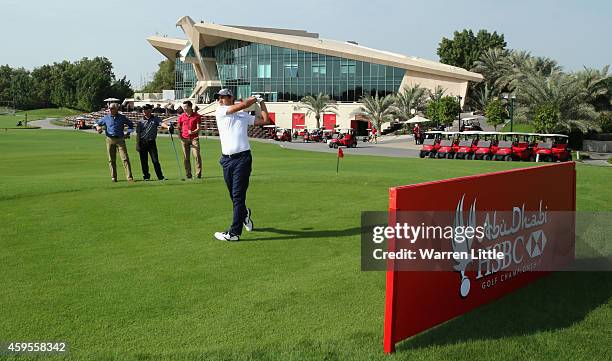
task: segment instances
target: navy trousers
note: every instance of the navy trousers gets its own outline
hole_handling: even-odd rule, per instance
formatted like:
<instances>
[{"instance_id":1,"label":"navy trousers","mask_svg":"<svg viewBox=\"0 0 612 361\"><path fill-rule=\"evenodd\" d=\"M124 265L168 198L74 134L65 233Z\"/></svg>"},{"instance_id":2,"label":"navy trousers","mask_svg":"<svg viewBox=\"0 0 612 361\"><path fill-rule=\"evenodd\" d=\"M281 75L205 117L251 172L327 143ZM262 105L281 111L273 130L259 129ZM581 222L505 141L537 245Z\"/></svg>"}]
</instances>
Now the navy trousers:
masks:
<instances>
[{"instance_id":1,"label":"navy trousers","mask_svg":"<svg viewBox=\"0 0 612 361\"><path fill-rule=\"evenodd\" d=\"M159 180L164 179L163 173L159 161L158 156L158 152L155 140L149 141L144 140L140 140L139 152L142 170L144 179L150 179L149 167L148 160L149 154L153 164L156 175Z\"/></svg>"},{"instance_id":2,"label":"navy trousers","mask_svg":"<svg viewBox=\"0 0 612 361\"><path fill-rule=\"evenodd\" d=\"M233 204L233 220L229 232L236 235L241 235L244 221L247 215L246 202L246 195L249 183L249 179L252 168L252 157L249 151L238 157L232 158L222 156L219 163L223 166L224 179L226 184Z\"/></svg>"}]
</instances>

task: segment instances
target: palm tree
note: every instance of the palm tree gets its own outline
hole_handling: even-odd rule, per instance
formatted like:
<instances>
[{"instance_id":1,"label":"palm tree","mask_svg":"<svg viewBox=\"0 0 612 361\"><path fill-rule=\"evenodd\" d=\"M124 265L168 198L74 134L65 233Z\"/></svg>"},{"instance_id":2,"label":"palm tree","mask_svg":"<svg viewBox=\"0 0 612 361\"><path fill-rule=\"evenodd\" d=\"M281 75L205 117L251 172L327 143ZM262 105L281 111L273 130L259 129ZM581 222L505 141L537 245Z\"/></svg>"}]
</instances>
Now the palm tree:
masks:
<instances>
[{"instance_id":1,"label":"palm tree","mask_svg":"<svg viewBox=\"0 0 612 361\"><path fill-rule=\"evenodd\" d=\"M380 98L376 92L375 98L369 95L364 97L361 99L362 105L359 109L360 112L371 121L380 134L382 125L384 123L394 121L394 116L397 112L397 108L395 106L395 97L392 93Z\"/></svg>"},{"instance_id":2,"label":"palm tree","mask_svg":"<svg viewBox=\"0 0 612 361\"><path fill-rule=\"evenodd\" d=\"M544 130L548 132L556 131L565 132L577 131L586 132L599 129L596 119L597 113L594 108L588 101L588 94L575 75L570 75L557 72L552 72L549 76L545 76L540 72L531 72L527 71L517 84L517 100L520 105L516 116L533 120L539 109L545 108L554 109L557 117L556 124Z\"/></svg>"},{"instance_id":3,"label":"palm tree","mask_svg":"<svg viewBox=\"0 0 612 361\"><path fill-rule=\"evenodd\" d=\"M403 92L397 93L395 105L397 112L397 116L401 119L406 120L412 117L412 111L413 109L417 111L423 109L426 102L427 94L425 89L417 84L411 87L406 85L403 89Z\"/></svg>"},{"instance_id":4,"label":"palm tree","mask_svg":"<svg viewBox=\"0 0 612 361\"><path fill-rule=\"evenodd\" d=\"M498 79L503 75L504 75L507 68L507 58L509 55L509 51L499 48L491 48L483 52L480 58L476 61L474 66L471 70L479 73L483 75L485 82L491 89L495 86Z\"/></svg>"},{"instance_id":5,"label":"palm tree","mask_svg":"<svg viewBox=\"0 0 612 361\"><path fill-rule=\"evenodd\" d=\"M612 84L612 75L608 74L609 70L609 66L607 65L600 70L585 67L583 71L576 72L576 76L587 96L587 101L597 107L596 104L601 103L605 106L609 105L610 98L606 96L609 91L610 84ZM608 98L607 104L604 98Z\"/></svg>"},{"instance_id":6,"label":"palm tree","mask_svg":"<svg viewBox=\"0 0 612 361\"><path fill-rule=\"evenodd\" d=\"M320 93L315 96L304 96L300 101L299 109L306 109L307 111L306 116L313 114L315 116L317 128L320 128L320 121L322 113L332 113L337 115L337 105L332 101L328 95L324 95Z\"/></svg>"},{"instance_id":7,"label":"palm tree","mask_svg":"<svg viewBox=\"0 0 612 361\"><path fill-rule=\"evenodd\" d=\"M487 106L491 100L492 100L499 95L494 91L495 90L490 88L489 84L485 82L483 85L479 85L474 88L474 92L473 96L469 98L472 106L476 109L484 112Z\"/></svg>"},{"instance_id":8,"label":"palm tree","mask_svg":"<svg viewBox=\"0 0 612 361\"><path fill-rule=\"evenodd\" d=\"M434 91L429 90L429 95L430 101L439 102L440 100L444 95L446 91L442 86L438 85L434 90Z\"/></svg>"}]
</instances>

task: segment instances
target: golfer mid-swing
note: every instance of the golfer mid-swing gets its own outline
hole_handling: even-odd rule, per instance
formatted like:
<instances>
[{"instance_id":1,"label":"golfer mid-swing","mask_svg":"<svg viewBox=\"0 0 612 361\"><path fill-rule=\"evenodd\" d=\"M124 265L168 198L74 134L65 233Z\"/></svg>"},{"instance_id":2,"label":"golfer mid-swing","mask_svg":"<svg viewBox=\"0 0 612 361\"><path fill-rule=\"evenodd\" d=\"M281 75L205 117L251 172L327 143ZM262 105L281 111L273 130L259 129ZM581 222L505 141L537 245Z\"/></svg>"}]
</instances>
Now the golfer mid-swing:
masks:
<instances>
[{"instance_id":1,"label":"golfer mid-swing","mask_svg":"<svg viewBox=\"0 0 612 361\"><path fill-rule=\"evenodd\" d=\"M217 94L219 106L216 112L216 119L222 151L220 162L223 168L224 177L233 205L233 221L228 231L215 233L215 239L229 241L239 241L243 226L249 231L253 230L252 214L250 209L246 207L246 196L252 164L252 159L247 132L249 125L264 125L269 124L268 112L264 101L259 97L251 97L235 104L232 92L228 89L222 89ZM257 102L261 109L261 115L255 116L243 111Z\"/></svg>"}]
</instances>

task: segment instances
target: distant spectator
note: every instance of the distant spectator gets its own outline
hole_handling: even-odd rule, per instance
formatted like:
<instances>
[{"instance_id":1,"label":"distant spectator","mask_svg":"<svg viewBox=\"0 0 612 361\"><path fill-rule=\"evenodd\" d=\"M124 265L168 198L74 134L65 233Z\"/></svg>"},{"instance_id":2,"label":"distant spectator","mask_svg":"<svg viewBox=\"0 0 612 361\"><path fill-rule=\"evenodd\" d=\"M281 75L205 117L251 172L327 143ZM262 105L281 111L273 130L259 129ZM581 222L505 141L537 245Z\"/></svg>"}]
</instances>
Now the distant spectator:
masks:
<instances>
[{"instance_id":1,"label":"distant spectator","mask_svg":"<svg viewBox=\"0 0 612 361\"><path fill-rule=\"evenodd\" d=\"M418 124L417 122L413 128L412 132L414 136L415 142L416 145L420 144L422 133L419 122Z\"/></svg>"},{"instance_id":2,"label":"distant spectator","mask_svg":"<svg viewBox=\"0 0 612 361\"><path fill-rule=\"evenodd\" d=\"M143 108L143 113L142 120L138 122L136 127L137 137L137 151L139 152L144 181L148 181L150 177L148 159L150 157L153 164L156 175L159 180L165 180L159 161L157 146L156 144L157 130L160 125L163 128L170 128L167 124L163 123L160 118L152 114L152 105L148 105Z\"/></svg>"},{"instance_id":3,"label":"distant spectator","mask_svg":"<svg viewBox=\"0 0 612 361\"><path fill-rule=\"evenodd\" d=\"M202 172L202 161L200 151L199 133L200 131L201 116L193 110L191 101L188 100L182 103L185 110L178 118L177 122L179 130L180 138L182 142L182 146L184 158L184 165L187 178L192 178L192 175L190 159L190 150L193 154L195 159L196 175L197 178L201 178Z\"/></svg>"},{"instance_id":4,"label":"distant spectator","mask_svg":"<svg viewBox=\"0 0 612 361\"><path fill-rule=\"evenodd\" d=\"M157 104L157 105L153 111L153 113L158 114L164 114L165 112L161 106L161 104Z\"/></svg>"},{"instance_id":5,"label":"distant spectator","mask_svg":"<svg viewBox=\"0 0 612 361\"><path fill-rule=\"evenodd\" d=\"M184 111L182 107L182 106L179 105L177 109L176 108L176 113L177 115L181 115Z\"/></svg>"},{"instance_id":6,"label":"distant spectator","mask_svg":"<svg viewBox=\"0 0 612 361\"><path fill-rule=\"evenodd\" d=\"M109 105L110 113L95 122L95 127L99 134L105 131L106 135L106 142L112 181L117 183L116 155L118 149L123 163L127 180L131 182L133 180L131 168L126 145L125 138L129 138L130 134L133 130L133 123L125 115L118 113L118 104L114 103ZM127 134L124 134L124 127L128 126Z\"/></svg>"}]
</instances>

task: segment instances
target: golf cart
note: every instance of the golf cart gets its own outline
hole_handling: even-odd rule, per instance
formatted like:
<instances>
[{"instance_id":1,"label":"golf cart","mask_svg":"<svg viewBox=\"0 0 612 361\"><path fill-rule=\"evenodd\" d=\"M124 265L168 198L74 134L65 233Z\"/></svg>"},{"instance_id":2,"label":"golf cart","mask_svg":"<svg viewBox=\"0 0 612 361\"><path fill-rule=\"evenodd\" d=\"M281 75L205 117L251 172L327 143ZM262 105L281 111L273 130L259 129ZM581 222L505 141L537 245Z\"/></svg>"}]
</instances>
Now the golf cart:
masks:
<instances>
[{"instance_id":1,"label":"golf cart","mask_svg":"<svg viewBox=\"0 0 612 361\"><path fill-rule=\"evenodd\" d=\"M437 152L440 147L441 136L442 132L440 131L430 131L424 133L426 138L423 142L422 147L420 151L420 158L429 157L433 158Z\"/></svg>"},{"instance_id":2,"label":"golf cart","mask_svg":"<svg viewBox=\"0 0 612 361\"><path fill-rule=\"evenodd\" d=\"M541 160L547 162L554 162L559 161L564 162L572 160L571 151L567 148L568 137L567 135L557 134L539 134L538 136L542 138L545 142L538 142L534 147L533 154L537 156Z\"/></svg>"},{"instance_id":3,"label":"golf cart","mask_svg":"<svg viewBox=\"0 0 612 361\"><path fill-rule=\"evenodd\" d=\"M477 117L468 117L470 118L465 118L461 120L463 123L462 128L461 130L465 132L466 131L481 131L483 130L479 122Z\"/></svg>"},{"instance_id":4,"label":"golf cart","mask_svg":"<svg viewBox=\"0 0 612 361\"><path fill-rule=\"evenodd\" d=\"M345 133L340 133L339 137L333 138L329 141L328 146L331 148L338 148L339 146L343 146L351 148L351 147L356 148L357 146L357 141L356 137L351 133L353 133L351 129L350 129Z\"/></svg>"},{"instance_id":5,"label":"golf cart","mask_svg":"<svg viewBox=\"0 0 612 361\"><path fill-rule=\"evenodd\" d=\"M441 136L445 138L440 141L438 150L435 155L436 158L444 158L453 159L458 148L458 139L457 134L461 134L458 132L441 132Z\"/></svg>"},{"instance_id":6,"label":"golf cart","mask_svg":"<svg viewBox=\"0 0 612 361\"><path fill-rule=\"evenodd\" d=\"M496 149L497 141L499 134L498 132L479 132L479 139L474 152L472 159L487 160L492 160Z\"/></svg>"},{"instance_id":7,"label":"golf cart","mask_svg":"<svg viewBox=\"0 0 612 361\"><path fill-rule=\"evenodd\" d=\"M532 133L522 133L518 132L513 134L514 136L514 140L512 148L512 156L513 160L532 161L536 158L535 157L533 151L533 147L535 143L535 138L536 134Z\"/></svg>"},{"instance_id":8,"label":"golf cart","mask_svg":"<svg viewBox=\"0 0 612 361\"><path fill-rule=\"evenodd\" d=\"M284 142L286 141L291 142L291 133L289 129L278 128L275 134L274 139L274 140Z\"/></svg>"},{"instance_id":9,"label":"golf cart","mask_svg":"<svg viewBox=\"0 0 612 361\"><path fill-rule=\"evenodd\" d=\"M322 140L322 131L318 129L315 129L311 131L309 131L305 128L303 138L303 142L321 142Z\"/></svg>"},{"instance_id":10,"label":"golf cart","mask_svg":"<svg viewBox=\"0 0 612 361\"><path fill-rule=\"evenodd\" d=\"M455 154L455 159L473 159L477 146L480 132L474 131L465 131L460 133L460 136L464 136L464 140L460 140L457 148Z\"/></svg>"},{"instance_id":11,"label":"golf cart","mask_svg":"<svg viewBox=\"0 0 612 361\"><path fill-rule=\"evenodd\" d=\"M494 153L493 160L518 161L532 161L534 156L533 149L533 145L534 133L504 132L498 134L502 138L494 148Z\"/></svg>"}]
</instances>

